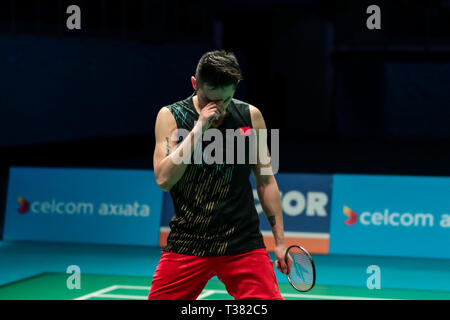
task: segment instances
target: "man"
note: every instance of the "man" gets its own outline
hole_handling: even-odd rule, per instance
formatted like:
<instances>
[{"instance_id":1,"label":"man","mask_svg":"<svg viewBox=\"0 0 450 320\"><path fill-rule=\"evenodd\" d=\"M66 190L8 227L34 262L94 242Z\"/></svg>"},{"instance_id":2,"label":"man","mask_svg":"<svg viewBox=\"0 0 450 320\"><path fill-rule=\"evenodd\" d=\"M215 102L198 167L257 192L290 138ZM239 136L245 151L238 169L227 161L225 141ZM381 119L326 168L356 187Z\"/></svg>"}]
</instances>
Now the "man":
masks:
<instances>
[{"instance_id":1,"label":"man","mask_svg":"<svg viewBox=\"0 0 450 320\"><path fill-rule=\"evenodd\" d=\"M155 127L156 143L154 154L154 170L157 183L162 190L170 191L174 204L175 214L170 224L170 232L159 263L154 275L148 299L176 299L191 300L196 299L210 278L216 276L224 283L229 294L236 299L283 299L279 291L272 261L267 253L259 227L259 220L248 175L253 172L260 201L273 231L275 242L276 267L284 274L289 270L284 260L286 248L284 236L280 193L273 174L266 174L270 164L263 165L259 155L252 165L247 154L244 163L233 161L209 164L194 162L195 148L205 148L209 143L201 139L202 134L213 128L225 134L226 129L241 130L243 135L254 134L259 138L258 129L266 129L262 113L255 107L233 98L238 84L241 79L241 71L235 55L221 50L204 53L198 64L195 77L190 78L195 91L190 97L161 109L158 114ZM181 128L188 133L181 141L173 138ZM242 148L231 150L224 141L223 152L242 152ZM246 139L245 151L251 150L250 139ZM268 154L266 141L262 151ZM182 159L191 161L178 161Z\"/></svg>"}]
</instances>

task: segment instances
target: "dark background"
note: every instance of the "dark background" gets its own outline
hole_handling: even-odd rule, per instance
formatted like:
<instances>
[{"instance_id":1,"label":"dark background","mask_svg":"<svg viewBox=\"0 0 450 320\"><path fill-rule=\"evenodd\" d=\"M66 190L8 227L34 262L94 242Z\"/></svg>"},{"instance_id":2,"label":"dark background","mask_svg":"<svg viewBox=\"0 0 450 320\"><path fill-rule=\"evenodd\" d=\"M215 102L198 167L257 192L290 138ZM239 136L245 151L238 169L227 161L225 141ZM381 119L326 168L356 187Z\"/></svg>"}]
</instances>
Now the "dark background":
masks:
<instances>
[{"instance_id":1,"label":"dark background","mask_svg":"<svg viewBox=\"0 0 450 320\"><path fill-rule=\"evenodd\" d=\"M280 129L280 172L331 173L353 173L450 176L450 0L385 1L337 0L333 1L233 0L224 1L126 0L1 0L0 9L0 235L2 231L9 166L29 166L152 169L155 117L160 107L185 98L192 93L190 78L201 55L207 51L222 48L236 53L244 73L244 79L234 96L256 106L262 111L268 127ZM82 29L69 31L66 27L66 8L72 4L80 5ZM381 8L381 30L370 30L366 28L367 7L373 3Z\"/></svg>"}]
</instances>

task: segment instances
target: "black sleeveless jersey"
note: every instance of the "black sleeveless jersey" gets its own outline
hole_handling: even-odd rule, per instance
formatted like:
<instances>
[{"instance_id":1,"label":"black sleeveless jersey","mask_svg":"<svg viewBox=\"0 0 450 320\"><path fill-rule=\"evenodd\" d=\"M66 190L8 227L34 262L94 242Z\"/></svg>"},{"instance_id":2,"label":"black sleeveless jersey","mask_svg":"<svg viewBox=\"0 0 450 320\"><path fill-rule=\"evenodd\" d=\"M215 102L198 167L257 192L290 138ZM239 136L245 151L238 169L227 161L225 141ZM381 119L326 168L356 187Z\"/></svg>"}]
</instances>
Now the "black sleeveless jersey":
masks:
<instances>
[{"instance_id":1,"label":"black sleeveless jersey","mask_svg":"<svg viewBox=\"0 0 450 320\"><path fill-rule=\"evenodd\" d=\"M237 141L234 145L234 163L226 160L227 149L226 136L226 129L232 129L236 132L248 133L247 129L252 127L249 105L236 99L232 99L227 109L223 123L217 128L222 133L223 141L223 160L208 165L203 156L200 161L194 159L194 152L183 176L170 190L175 210L174 215L169 224L170 230L165 251L197 256L216 256L237 254L260 248L265 248L262 235L259 229L259 218L255 207L253 193L250 181L251 166L254 161L250 161L249 154L249 139L245 139L246 156L244 161L237 162ZM188 98L168 106L177 123L178 129L192 130L199 117L192 100L195 93ZM215 138L210 141L203 141L201 146L203 151Z\"/></svg>"}]
</instances>

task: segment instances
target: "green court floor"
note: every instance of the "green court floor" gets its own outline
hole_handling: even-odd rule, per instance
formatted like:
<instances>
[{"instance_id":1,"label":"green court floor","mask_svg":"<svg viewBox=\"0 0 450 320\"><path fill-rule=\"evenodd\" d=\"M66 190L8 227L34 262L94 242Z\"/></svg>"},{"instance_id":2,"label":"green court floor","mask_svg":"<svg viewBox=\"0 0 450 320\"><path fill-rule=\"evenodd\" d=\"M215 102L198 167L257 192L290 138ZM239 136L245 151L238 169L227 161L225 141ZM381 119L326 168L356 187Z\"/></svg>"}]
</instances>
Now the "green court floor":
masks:
<instances>
[{"instance_id":1,"label":"green court floor","mask_svg":"<svg viewBox=\"0 0 450 320\"><path fill-rule=\"evenodd\" d=\"M71 274L53 273L44 273L8 284L0 286L0 300L123 300L146 300L151 284L151 277L137 277L85 274L81 274L80 283L81 289L68 289L67 281ZM425 300L429 299L438 300L450 300L450 292L437 291L391 289L376 289L370 290L366 288L358 287L332 286L317 286L307 293L300 293L296 291L287 283L280 283L280 290L285 299L292 300L312 299L317 300L350 300L383 299ZM198 299L211 300L226 300L233 299L226 291L225 287L220 281L210 280Z\"/></svg>"}]
</instances>

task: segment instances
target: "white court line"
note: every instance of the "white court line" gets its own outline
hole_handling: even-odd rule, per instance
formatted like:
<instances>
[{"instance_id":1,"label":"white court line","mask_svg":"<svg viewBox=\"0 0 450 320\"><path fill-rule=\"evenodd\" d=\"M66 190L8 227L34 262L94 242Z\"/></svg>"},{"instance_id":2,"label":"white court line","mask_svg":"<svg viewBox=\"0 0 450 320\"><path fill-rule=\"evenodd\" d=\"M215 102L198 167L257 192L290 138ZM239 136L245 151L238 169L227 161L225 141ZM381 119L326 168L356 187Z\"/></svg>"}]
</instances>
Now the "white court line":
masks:
<instances>
[{"instance_id":1,"label":"white court line","mask_svg":"<svg viewBox=\"0 0 450 320\"><path fill-rule=\"evenodd\" d=\"M204 298L219 292L216 291L218 290L205 290L197 297L197 300L205 299ZM225 293L227 293L226 290Z\"/></svg>"},{"instance_id":2,"label":"white court line","mask_svg":"<svg viewBox=\"0 0 450 320\"><path fill-rule=\"evenodd\" d=\"M364 297L341 296L322 295L300 294L288 294L290 293L282 294L283 297L288 297L309 298L313 298L331 300L393 300L391 299L376 298ZM224 290L205 290L206 292L201 294L198 298L204 298L205 296L209 296L216 293L221 294L228 294L228 292Z\"/></svg>"},{"instance_id":3,"label":"white court line","mask_svg":"<svg viewBox=\"0 0 450 320\"><path fill-rule=\"evenodd\" d=\"M122 285L116 285L117 289L121 289L138 290L142 290L149 291L150 289L150 287L144 286L138 286Z\"/></svg>"},{"instance_id":4,"label":"white court line","mask_svg":"<svg viewBox=\"0 0 450 320\"><path fill-rule=\"evenodd\" d=\"M126 295L107 294L107 292L119 289L142 290L150 291L150 287L142 286L114 285L103 289L99 290L75 299L76 300L85 300L96 297L101 298L125 299L138 300L146 300L148 296ZM374 298L368 297L340 296L324 295L300 294L293 294L287 293L281 295L284 297L290 297L308 299L314 299L337 300L397 300L395 299ZM228 294L227 290L213 290L207 289L200 294L197 299L200 300L210 296L214 294Z\"/></svg>"},{"instance_id":5,"label":"white court line","mask_svg":"<svg viewBox=\"0 0 450 320\"><path fill-rule=\"evenodd\" d=\"M392 299L380 298L362 297L342 296L319 295L304 294L282 294L283 297L290 297L309 298L313 298L329 300L394 300Z\"/></svg>"},{"instance_id":6,"label":"white court line","mask_svg":"<svg viewBox=\"0 0 450 320\"><path fill-rule=\"evenodd\" d=\"M102 294L112 291L118 288L116 287L118 286L114 285L109 287L108 287L85 295L75 299L73 300L86 300L90 298L95 297Z\"/></svg>"},{"instance_id":7,"label":"white court line","mask_svg":"<svg viewBox=\"0 0 450 320\"><path fill-rule=\"evenodd\" d=\"M147 299L147 296L122 295L106 294L108 292L113 291L119 289L138 290L142 290L149 291L150 287L145 286L141 286L119 285L114 285L103 289L99 290L83 296L75 299L73 300L86 300L92 298L98 297L99 298L106 298L129 299Z\"/></svg>"},{"instance_id":8,"label":"white court line","mask_svg":"<svg viewBox=\"0 0 450 320\"><path fill-rule=\"evenodd\" d=\"M117 299L134 300L147 300L147 296L126 295L107 294L102 294L95 297L98 298L110 298Z\"/></svg>"}]
</instances>

